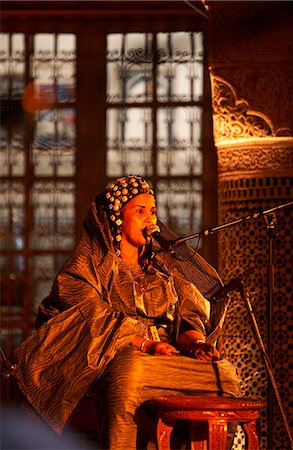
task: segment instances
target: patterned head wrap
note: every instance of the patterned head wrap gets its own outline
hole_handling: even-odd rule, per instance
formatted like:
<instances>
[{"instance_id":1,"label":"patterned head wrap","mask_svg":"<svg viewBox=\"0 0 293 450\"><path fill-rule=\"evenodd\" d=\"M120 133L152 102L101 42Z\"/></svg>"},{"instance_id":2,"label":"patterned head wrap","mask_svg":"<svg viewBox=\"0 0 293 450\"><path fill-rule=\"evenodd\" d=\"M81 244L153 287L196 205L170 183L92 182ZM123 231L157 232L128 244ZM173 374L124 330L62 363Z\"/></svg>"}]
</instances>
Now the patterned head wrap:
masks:
<instances>
[{"instance_id":1,"label":"patterned head wrap","mask_svg":"<svg viewBox=\"0 0 293 450\"><path fill-rule=\"evenodd\" d=\"M103 206L108 218L113 239L116 250L119 250L120 245L122 228L121 210L129 201L138 195L143 194L150 194L155 196L154 192L146 180L140 176L128 176L116 179L106 190L104 194Z\"/></svg>"}]
</instances>

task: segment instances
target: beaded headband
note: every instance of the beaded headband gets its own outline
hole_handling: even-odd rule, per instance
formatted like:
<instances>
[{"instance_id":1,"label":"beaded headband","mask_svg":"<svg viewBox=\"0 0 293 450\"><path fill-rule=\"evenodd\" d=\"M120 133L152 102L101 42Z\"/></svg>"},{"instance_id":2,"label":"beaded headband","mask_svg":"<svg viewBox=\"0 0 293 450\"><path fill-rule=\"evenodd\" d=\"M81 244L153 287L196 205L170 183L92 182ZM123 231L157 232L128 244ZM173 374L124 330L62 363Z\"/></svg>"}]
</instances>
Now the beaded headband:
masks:
<instances>
[{"instance_id":1,"label":"beaded headband","mask_svg":"<svg viewBox=\"0 0 293 450\"><path fill-rule=\"evenodd\" d=\"M145 179L140 176L128 176L116 179L106 190L104 194L103 205L109 220L111 232L114 240L114 245L119 251L119 244L122 238L121 234L122 230L121 225L122 225L121 212L122 208L132 199L138 195L143 194L150 194L155 196L154 192Z\"/></svg>"}]
</instances>

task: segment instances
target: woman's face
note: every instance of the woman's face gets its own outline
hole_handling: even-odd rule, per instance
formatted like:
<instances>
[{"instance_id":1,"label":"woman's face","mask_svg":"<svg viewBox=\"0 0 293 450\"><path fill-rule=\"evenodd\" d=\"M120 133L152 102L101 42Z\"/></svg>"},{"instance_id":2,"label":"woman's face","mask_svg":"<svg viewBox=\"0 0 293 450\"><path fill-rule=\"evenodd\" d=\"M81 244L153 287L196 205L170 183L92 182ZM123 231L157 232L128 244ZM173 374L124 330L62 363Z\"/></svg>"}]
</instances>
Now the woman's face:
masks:
<instances>
[{"instance_id":1,"label":"woman's face","mask_svg":"<svg viewBox=\"0 0 293 450\"><path fill-rule=\"evenodd\" d=\"M122 240L125 244L126 241L133 246L138 247L142 246L146 244L146 240L143 234L143 230L149 225L157 223L156 209L156 205L154 196L150 194L139 194L127 203L123 208L121 212L122 214Z\"/></svg>"}]
</instances>

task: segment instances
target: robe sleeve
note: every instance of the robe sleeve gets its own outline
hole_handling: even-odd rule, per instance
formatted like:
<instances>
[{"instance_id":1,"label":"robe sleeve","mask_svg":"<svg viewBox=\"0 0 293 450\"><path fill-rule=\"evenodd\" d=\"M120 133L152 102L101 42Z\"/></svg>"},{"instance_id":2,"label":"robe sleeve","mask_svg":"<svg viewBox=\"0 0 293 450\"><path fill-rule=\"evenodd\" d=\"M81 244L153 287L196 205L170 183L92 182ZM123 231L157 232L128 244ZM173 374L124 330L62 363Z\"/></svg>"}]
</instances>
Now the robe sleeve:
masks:
<instances>
[{"instance_id":1,"label":"robe sleeve","mask_svg":"<svg viewBox=\"0 0 293 450\"><path fill-rule=\"evenodd\" d=\"M13 358L16 363L16 368L14 375L22 391L31 405L48 423L51 427L60 432L78 403L95 380L100 377L118 350L129 344L131 335L136 332L136 321L119 312L111 310L106 304L86 299L54 317L43 325L17 348Z\"/></svg>"},{"instance_id":2,"label":"robe sleeve","mask_svg":"<svg viewBox=\"0 0 293 450\"><path fill-rule=\"evenodd\" d=\"M200 332L205 336L206 336L210 326L210 322L209 318L210 312L210 305L208 301L193 284L186 280L181 275L177 273L174 277L175 282L175 286L178 296L178 309L180 320L184 320L191 328L196 330Z\"/></svg>"}]
</instances>

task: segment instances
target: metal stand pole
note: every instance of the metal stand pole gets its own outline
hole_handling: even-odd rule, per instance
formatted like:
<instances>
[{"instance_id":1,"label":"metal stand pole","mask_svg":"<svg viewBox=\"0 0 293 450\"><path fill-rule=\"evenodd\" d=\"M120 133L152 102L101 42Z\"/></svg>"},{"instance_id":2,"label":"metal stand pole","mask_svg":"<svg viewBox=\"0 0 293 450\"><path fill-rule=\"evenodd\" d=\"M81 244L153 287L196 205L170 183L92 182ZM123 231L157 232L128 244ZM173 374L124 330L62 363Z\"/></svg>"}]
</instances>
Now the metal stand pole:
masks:
<instances>
[{"instance_id":1,"label":"metal stand pole","mask_svg":"<svg viewBox=\"0 0 293 450\"><path fill-rule=\"evenodd\" d=\"M252 326L252 330L257 344L262 354L270 381L270 384L274 393L282 418L290 443L290 448L293 449L293 442L289 427L284 410L278 389L276 384L273 372L272 367L271 361L267 352L266 351L254 314L250 300L250 294L245 288L242 282L240 282L239 289L241 296L245 303L249 316ZM272 447L268 447L271 449Z\"/></svg>"},{"instance_id":2,"label":"metal stand pole","mask_svg":"<svg viewBox=\"0 0 293 450\"><path fill-rule=\"evenodd\" d=\"M268 356L273 367L273 317L274 295L274 261L275 239L278 235L276 214L272 213L265 216L264 217L268 233L268 256L267 279L268 292L267 295L267 342ZM268 425L268 448L273 448L274 422L274 398L272 388L270 384L268 392L268 415L267 419Z\"/></svg>"}]
</instances>

